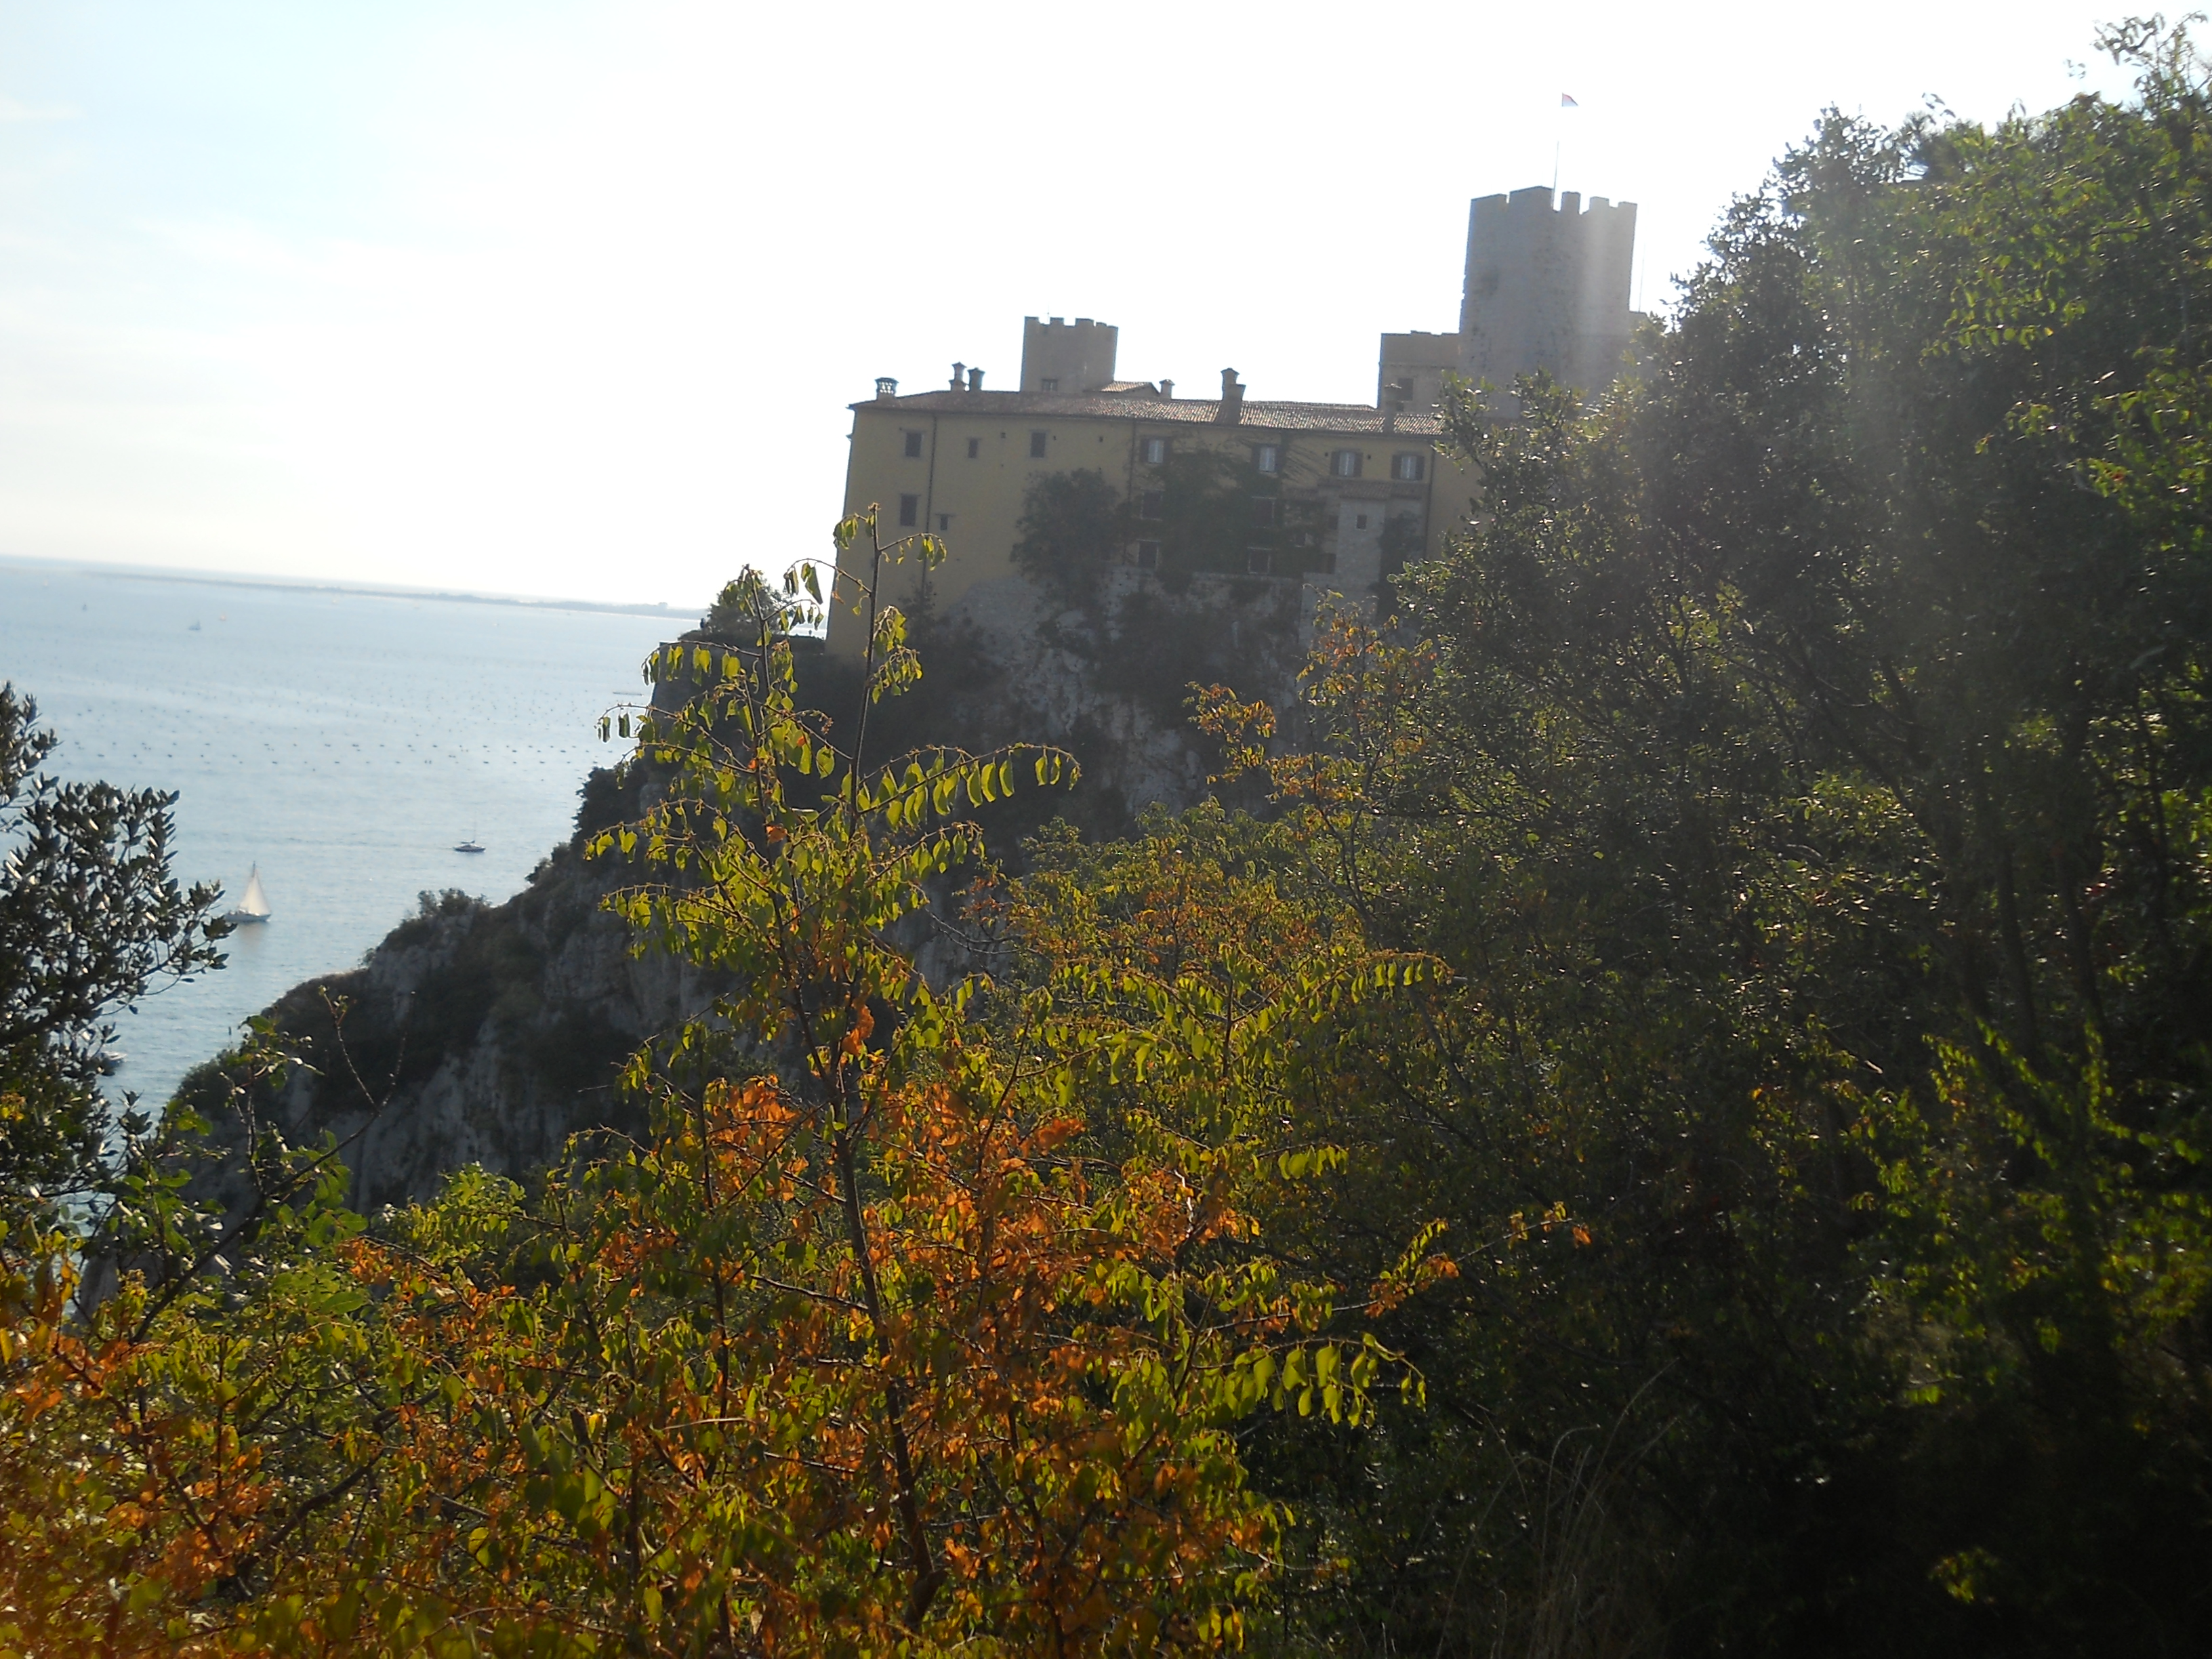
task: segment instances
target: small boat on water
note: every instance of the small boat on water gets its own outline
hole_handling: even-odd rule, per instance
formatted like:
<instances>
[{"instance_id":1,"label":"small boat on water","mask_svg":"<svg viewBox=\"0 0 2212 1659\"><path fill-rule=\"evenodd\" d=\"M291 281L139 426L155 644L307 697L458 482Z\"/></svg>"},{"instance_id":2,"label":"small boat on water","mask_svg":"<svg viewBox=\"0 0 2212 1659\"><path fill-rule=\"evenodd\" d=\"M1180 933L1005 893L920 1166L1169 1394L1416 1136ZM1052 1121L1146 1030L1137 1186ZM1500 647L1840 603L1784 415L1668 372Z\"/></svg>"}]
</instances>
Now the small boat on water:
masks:
<instances>
[{"instance_id":1,"label":"small boat on water","mask_svg":"<svg viewBox=\"0 0 2212 1659\"><path fill-rule=\"evenodd\" d=\"M251 870L246 885L237 906L222 918L234 926L265 924L272 913L258 877L257 862Z\"/></svg>"},{"instance_id":2,"label":"small boat on water","mask_svg":"<svg viewBox=\"0 0 2212 1659\"><path fill-rule=\"evenodd\" d=\"M451 849L457 853L467 854L479 854L484 853L487 849L480 844L472 836L456 845Z\"/></svg>"}]
</instances>

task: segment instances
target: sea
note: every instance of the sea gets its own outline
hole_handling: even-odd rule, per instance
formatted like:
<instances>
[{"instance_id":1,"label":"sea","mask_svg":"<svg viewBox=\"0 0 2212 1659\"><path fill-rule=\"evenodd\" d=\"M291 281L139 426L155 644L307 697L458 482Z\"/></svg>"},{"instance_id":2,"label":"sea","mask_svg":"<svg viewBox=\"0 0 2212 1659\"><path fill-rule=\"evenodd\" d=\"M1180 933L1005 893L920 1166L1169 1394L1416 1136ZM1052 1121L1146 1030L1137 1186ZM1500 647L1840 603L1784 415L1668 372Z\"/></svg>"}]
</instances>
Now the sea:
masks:
<instances>
[{"instance_id":1,"label":"sea","mask_svg":"<svg viewBox=\"0 0 2212 1659\"><path fill-rule=\"evenodd\" d=\"M641 662L693 620L681 611L631 611L0 561L0 678L37 699L40 722L61 740L46 769L57 775L175 793L174 872L181 882L220 882L228 909L257 868L272 915L229 935L222 969L159 990L118 1015L112 1092L163 1103L188 1070L234 1042L242 1022L304 979L352 967L427 894L457 888L495 902L518 892L539 861L571 833L580 787L590 769L619 757L597 734L601 713L642 695Z\"/></svg>"}]
</instances>

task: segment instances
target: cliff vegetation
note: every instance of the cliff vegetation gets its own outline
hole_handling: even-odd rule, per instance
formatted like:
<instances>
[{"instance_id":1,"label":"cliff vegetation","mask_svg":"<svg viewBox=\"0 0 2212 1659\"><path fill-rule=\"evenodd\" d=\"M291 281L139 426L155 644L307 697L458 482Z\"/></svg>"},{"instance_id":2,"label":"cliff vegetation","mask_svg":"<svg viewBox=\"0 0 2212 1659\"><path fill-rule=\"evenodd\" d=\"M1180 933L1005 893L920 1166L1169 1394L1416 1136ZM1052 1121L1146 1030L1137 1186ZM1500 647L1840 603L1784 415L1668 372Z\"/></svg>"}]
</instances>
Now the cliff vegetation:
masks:
<instances>
[{"instance_id":1,"label":"cliff vegetation","mask_svg":"<svg viewBox=\"0 0 2212 1659\"><path fill-rule=\"evenodd\" d=\"M1238 659L1233 596L1189 655L1124 606L1153 589L1020 579L1034 657L984 661L926 603L936 541L839 526L875 574L852 593L735 584L702 630L655 659L663 693L615 727L636 751L587 791L578 841L506 912L435 899L343 993L345 1042L322 1032L320 1089L350 1054L356 1112L291 1117L304 1004L98 1157L74 1206L38 1200L45 1152L9 1164L0 1324L0 1646L112 1653L1677 1655L2179 1655L2212 1644L2212 555L2211 77L2185 32L2150 22L2106 33L2139 92L1978 127L1926 116L1890 131L1833 114L1728 215L1637 377L1596 400L1531 378L1504 414L1464 390L1448 423L1482 495L1450 550L1400 574L1389 616L1325 618L1288 696L1273 657ZM1189 797L1143 810L1139 765L1079 812L1082 700L1052 677L1127 642L1149 722L1194 712ZM107 976L7 1051L8 1147L82 1144L73 1034L129 977ZM388 1084L450 1089L453 1130L381 1211L356 1188ZM546 1127L496 1165L481 1062L505 1089L607 1079L609 1111ZM161 884L160 857L118 900L156 963L194 961L195 902ZM862 607L869 658L842 682L792 642L817 599ZM422 1050L354 1022L406 993L439 1003ZM52 833L112 850L128 833L112 817ZM1047 709L1044 731L1000 734L1012 708Z\"/></svg>"}]
</instances>

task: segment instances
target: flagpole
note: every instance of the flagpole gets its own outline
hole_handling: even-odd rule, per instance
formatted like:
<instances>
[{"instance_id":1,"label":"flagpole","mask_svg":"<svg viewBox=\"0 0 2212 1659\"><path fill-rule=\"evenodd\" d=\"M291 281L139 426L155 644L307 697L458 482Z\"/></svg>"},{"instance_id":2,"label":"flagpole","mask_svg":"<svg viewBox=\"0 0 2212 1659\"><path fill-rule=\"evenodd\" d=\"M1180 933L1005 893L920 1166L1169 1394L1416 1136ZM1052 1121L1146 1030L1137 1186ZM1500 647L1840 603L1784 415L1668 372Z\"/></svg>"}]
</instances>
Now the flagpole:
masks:
<instances>
[{"instance_id":1,"label":"flagpole","mask_svg":"<svg viewBox=\"0 0 2212 1659\"><path fill-rule=\"evenodd\" d=\"M1554 166L1552 190L1554 209L1558 206L1565 111L1579 106L1577 101L1570 94L1561 92L1555 120Z\"/></svg>"}]
</instances>

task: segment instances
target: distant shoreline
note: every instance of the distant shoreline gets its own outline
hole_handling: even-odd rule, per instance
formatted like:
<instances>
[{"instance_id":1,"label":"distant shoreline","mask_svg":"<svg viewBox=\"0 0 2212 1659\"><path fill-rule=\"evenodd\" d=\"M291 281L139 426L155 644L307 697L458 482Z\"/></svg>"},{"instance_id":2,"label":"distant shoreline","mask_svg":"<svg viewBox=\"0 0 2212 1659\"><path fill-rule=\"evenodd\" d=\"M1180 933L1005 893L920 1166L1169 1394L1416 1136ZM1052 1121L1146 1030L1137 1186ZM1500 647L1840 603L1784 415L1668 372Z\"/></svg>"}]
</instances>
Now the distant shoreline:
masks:
<instances>
[{"instance_id":1,"label":"distant shoreline","mask_svg":"<svg viewBox=\"0 0 2212 1659\"><path fill-rule=\"evenodd\" d=\"M477 605L538 610L560 610L655 617L681 617L704 607L496 594L338 582L328 582L155 568L85 560L64 560L0 555L0 563L23 568L193 585Z\"/></svg>"}]
</instances>

